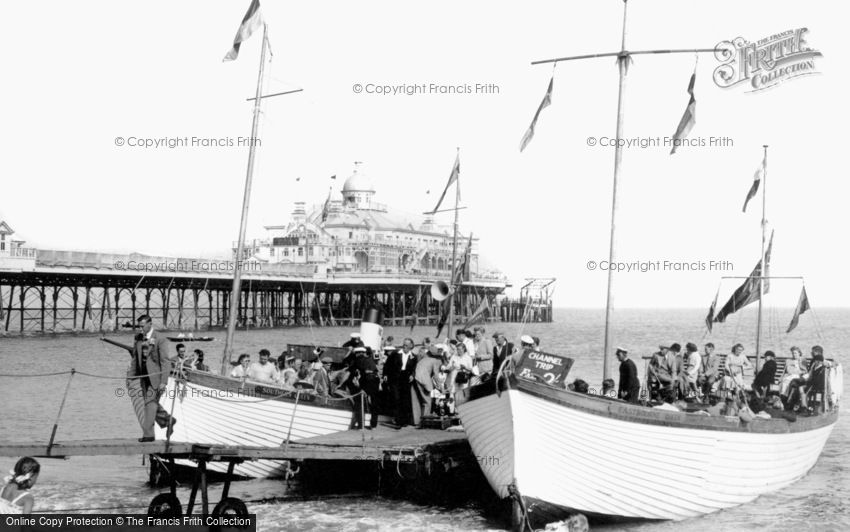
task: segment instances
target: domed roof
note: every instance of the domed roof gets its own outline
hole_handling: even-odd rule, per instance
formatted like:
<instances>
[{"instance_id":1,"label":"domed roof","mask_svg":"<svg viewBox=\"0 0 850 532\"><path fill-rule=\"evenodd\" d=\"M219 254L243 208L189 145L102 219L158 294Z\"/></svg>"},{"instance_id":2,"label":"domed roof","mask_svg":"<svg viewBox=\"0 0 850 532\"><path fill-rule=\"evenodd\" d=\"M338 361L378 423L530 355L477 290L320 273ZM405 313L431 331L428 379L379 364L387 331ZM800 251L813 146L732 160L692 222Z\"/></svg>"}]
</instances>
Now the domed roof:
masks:
<instances>
[{"instance_id":1,"label":"domed roof","mask_svg":"<svg viewBox=\"0 0 850 532\"><path fill-rule=\"evenodd\" d=\"M342 191L343 193L350 192L361 192L366 191L371 192L375 191L370 178L360 171L360 164L362 163L356 162L354 172L345 182Z\"/></svg>"}]
</instances>

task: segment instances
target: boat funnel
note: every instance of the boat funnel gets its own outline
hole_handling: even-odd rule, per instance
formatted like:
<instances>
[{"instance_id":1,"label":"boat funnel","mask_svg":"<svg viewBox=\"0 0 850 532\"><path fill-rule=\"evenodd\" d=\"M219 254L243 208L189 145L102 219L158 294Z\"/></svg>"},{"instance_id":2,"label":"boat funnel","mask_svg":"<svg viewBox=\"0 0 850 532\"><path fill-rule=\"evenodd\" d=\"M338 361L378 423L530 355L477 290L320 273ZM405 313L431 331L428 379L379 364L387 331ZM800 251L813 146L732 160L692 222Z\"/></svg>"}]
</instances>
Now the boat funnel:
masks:
<instances>
[{"instance_id":1,"label":"boat funnel","mask_svg":"<svg viewBox=\"0 0 850 532\"><path fill-rule=\"evenodd\" d=\"M379 353L381 348L383 330L382 325L383 319L382 312L378 309L371 307L365 310L360 327L360 331L361 339L364 345L371 348L374 353Z\"/></svg>"}]
</instances>

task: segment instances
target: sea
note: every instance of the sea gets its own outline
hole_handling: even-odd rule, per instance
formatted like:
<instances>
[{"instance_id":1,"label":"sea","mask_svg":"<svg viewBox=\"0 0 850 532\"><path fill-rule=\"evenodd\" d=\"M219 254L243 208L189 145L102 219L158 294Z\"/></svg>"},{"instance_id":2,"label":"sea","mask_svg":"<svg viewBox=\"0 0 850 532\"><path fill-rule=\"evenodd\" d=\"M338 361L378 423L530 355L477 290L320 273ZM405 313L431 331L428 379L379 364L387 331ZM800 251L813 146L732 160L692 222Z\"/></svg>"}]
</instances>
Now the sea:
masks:
<instances>
[{"instance_id":1,"label":"sea","mask_svg":"<svg viewBox=\"0 0 850 532\"><path fill-rule=\"evenodd\" d=\"M128 398L120 397L128 359L126 352L100 341L97 334L63 335L0 338L0 442L48 441L67 387L68 393L57 431L56 441L99 438L137 438L140 431ZM362 495L304 500L292 496L283 480L234 481L230 495L247 501L250 512L258 514L258 531L304 531L507 530L511 524L472 503L459 502L452 507L426 506L392 499ZM814 468L795 484L735 508L680 522L625 523L592 526L593 530L677 531L685 530L850 531L850 412L841 416ZM34 493L36 512L144 513L150 501L160 490L147 487L147 467L141 456L111 457L74 457L67 460L42 460L42 471ZM740 341L751 355L755 348L755 312L746 308L709 333L704 323L705 309L616 309L613 318L613 338L643 367L639 357L651 354L660 345L713 342L722 353L732 345ZM487 323L487 333L503 332L512 340L524 333L540 337L542 350L567 355L576 360L567 379L581 378L598 387L603 375L604 309L555 309L553 323ZM791 310L768 313L761 350L771 349L781 356L796 344L807 354L812 345L822 344L828 357L841 361L850 342L850 309L822 309L802 315L799 326L789 334L785 333ZM288 342L333 345L348 339L351 328L300 328L239 330L234 339L235 352L255 355L262 347L279 354ZM417 326L412 333L408 327L388 327L383 331L398 341L409 335L418 343L435 333L434 327ZM216 340L202 345L210 365L216 367L222 351L224 332L211 331ZM72 369L102 377L75 376L69 381L69 374L33 378L8 375L61 373ZM10 470L16 459L0 456L0 471ZM115 340L131 343L131 333L108 333ZM211 501L217 501L221 484L211 485ZM177 493L184 505L188 498L188 487L181 487Z\"/></svg>"}]
</instances>

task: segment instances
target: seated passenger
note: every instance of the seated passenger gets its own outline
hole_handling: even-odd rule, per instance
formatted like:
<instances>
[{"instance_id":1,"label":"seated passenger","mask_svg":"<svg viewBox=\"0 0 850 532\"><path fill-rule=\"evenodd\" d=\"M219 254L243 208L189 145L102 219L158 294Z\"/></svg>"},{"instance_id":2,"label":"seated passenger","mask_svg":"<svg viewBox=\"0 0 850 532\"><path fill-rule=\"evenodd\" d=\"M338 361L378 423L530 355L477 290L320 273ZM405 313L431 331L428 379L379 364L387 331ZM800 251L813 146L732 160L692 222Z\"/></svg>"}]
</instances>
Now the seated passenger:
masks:
<instances>
[{"instance_id":1,"label":"seated passenger","mask_svg":"<svg viewBox=\"0 0 850 532\"><path fill-rule=\"evenodd\" d=\"M676 374L676 369L675 357L670 352L668 346L659 346L659 351L653 354L648 367L648 381L651 399L657 401L662 400L668 396L672 396L675 383L674 375Z\"/></svg>"},{"instance_id":2,"label":"seated passenger","mask_svg":"<svg viewBox=\"0 0 850 532\"><path fill-rule=\"evenodd\" d=\"M617 397L617 391L615 388L615 383L613 379L609 378L604 380L603 379L602 388L602 395L606 397L616 399Z\"/></svg>"},{"instance_id":3,"label":"seated passenger","mask_svg":"<svg viewBox=\"0 0 850 532\"><path fill-rule=\"evenodd\" d=\"M697 396L697 380L701 367L701 358L698 352L697 346L690 342L686 344L686 352L683 357L683 362L679 378L679 384L680 396L689 399L695 399Z\"/></svg>"},{"instance_id":4,"label":"seated passenger","mask_svg":"<svg viewBox=\"0 0 850 532\"><path fill-rule=\"evenodd\" d=\"M581 379L577 379L571 384L569 389L578 393L584 394L588 394L588 387L589 389L588 383Z\"/></svg>"},{"instance_id":5,"label":"seated passenger","mask_svg":"<svg viewBox=\"0 0 850 532\"><path fill-rule=\"evenodd\" d=\"M249 365L247 372L248 379L258 382L271 384L279 381L280 376L278 371L276 365L269 361L270 353L266 348L259 351L259 362L255 362Z\"/></svg>"},{"instance_id":6,"label":"seated passenger","mask_svg":"<svg viewBox=\"0 0 850 532\"><path fill-rule=\"evenodd\" d=\"M792 346L790 350L792 358L786 362L785 369L780 385L779 393L783 400L783 401L787 401L790 386L792 381L799 378L804 372L802 365L803 364L802 355L800 348L796 346Z\"/></svg>"},{"instance_id":7,"label":"seated passenger","mask_svg":"<svg viewBox=\"0 0 850 532\"><path fill-rule=\"evenodd\" d=\"M720 356L714 353L715 347L713 343L710 342L705 344L697 383L702 393L704 398L714 396L718 387L714 385L721 379L721 361Z\"/></svg>"},{"instance_id":8,"label":"seated passenger","mask_svg":"<svg viewBox=\"0 0 850 532\"><path fill-rule=\"evenodd\" d=\"M240 354L237 365L232 369L230 373L230 377L237 378L243 378L247 376L247 372L250 362L250 355L246 354Z\"/></svg>"},{"instance_id":9,"label":"seated passenger","mask_svg":"<svg viewBox=\"0 0 850 532\"><path fill-rule=\"evenodd\" d=\"M771 385L773 385L777 367L775 359L775 353L769 350L764 353L765 361L759 372L752 383L753 392L759 397L765 397L769 391Z\"/></svg>"}]
</instances>

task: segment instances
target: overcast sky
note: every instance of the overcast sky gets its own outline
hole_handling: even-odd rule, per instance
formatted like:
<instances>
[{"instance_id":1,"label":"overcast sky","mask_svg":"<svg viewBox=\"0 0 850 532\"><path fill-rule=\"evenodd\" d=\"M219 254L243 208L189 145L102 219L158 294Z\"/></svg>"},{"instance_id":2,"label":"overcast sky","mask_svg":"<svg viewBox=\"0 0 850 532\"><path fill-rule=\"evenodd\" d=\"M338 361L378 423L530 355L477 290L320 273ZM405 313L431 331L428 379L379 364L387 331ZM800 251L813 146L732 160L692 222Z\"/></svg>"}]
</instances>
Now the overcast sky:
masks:
<instances>
[{"instance_id":1,"label":"overcast sky","mask_svg":"<svg viewBox=\"0 0 850 532\"><path fill-rule=\"evenodd\" d=\"M544 94L553 67L529 65L532 60L619 50L623 3L589 0L582 2L427 2L264 2L273 54L265 92L303 88L305 92L266 100L250 215L249 237L265 237L263 225L286 223L295 201L323 202L334 173L342 183L358 160L377 186L376 200L413 213L431 209L449 174L457 147L461 147L462 229L480 237L480 253L519 285L528 276L557 277L556 306L604 307L606 273L586 265L607 260L614 148L588 145L588 139L615 136L617 69L613 57L560 64L556 69L552 105L541 114L534 140L521 155L517 146ZM249 1L6 3L2 5L4 57L0 215L31 245L41 248L138 252L157 255L225 256L237 235L247 156L246 147L146 148L115 145L115 139L175 137L229 139L248 136L261 42L259 34L244 44L237 62L222 63ZM709 53L699 59L696 78L697 122L689 138L726 137L731 145L682 148L671 157L668 146L624 149L618 228L618 254L621 261L704 262L704 272L624 272L616 277L616 304L622 307L708 307L723 275L748 275L760 254L760 195L744 215L740 209L762 157L762 144L768 144L768 218L776 233L772 265L774 275L804 275L813 306L846 306L850 283L845 274L848 185L845 158L848 90L846 20L833 4L783 1L668 1L630 3L627 49L706 47L740 36L753 41L806 26L808 45L824 54L815 60L817 74L790 80L770 90L748 93L749 85L721 89L712 80L718 61ZM627 78L625 137L671 137L685 108L694 55L636 56ZM367 95L371 85L496 85L490 94ZM776 305L795 305L799 281L775 283ZM710 271L711 260L730 261L735 270ZM738 281L721 285L721 299L727 297Z\"/></svg>"}]
</instances>

